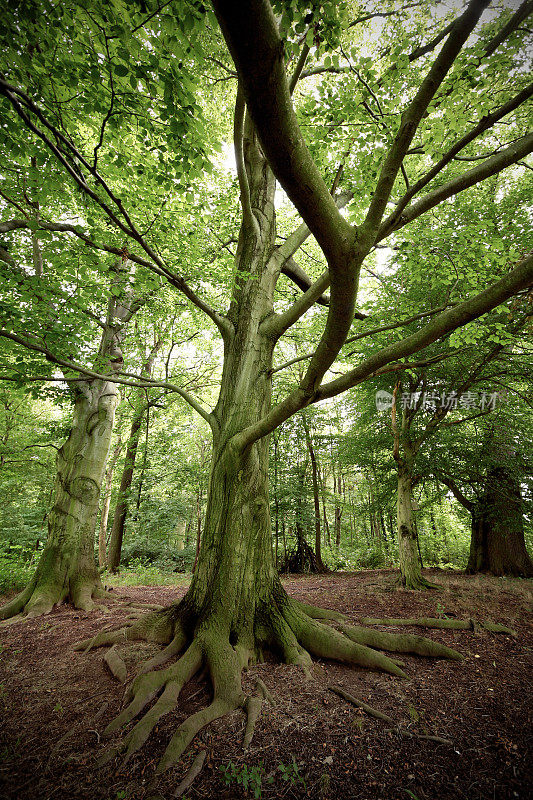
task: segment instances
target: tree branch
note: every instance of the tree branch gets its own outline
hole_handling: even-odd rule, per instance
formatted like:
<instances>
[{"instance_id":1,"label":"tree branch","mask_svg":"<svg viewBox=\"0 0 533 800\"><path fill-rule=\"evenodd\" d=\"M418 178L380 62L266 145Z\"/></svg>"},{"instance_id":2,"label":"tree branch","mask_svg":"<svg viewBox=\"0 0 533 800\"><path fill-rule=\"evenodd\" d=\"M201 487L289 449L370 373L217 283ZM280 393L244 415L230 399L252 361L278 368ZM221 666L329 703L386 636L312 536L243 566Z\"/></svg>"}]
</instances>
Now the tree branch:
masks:
<instances>
[{"instance_id":1,"label":"tree branch","mask_svg":"<svg viewBox=\"0 0 533 800\"><path fill-rule=\"evenodd\" d=\"M246 110L244 95L241 85L239 81L236 97L234 115L234 148L238 181L240 190L240 198L243 214L243 221L245 226L255 232L258 237L260 233L258 222L253 213L251 205L250 190L245 163L243 146L244 130L244 125Z\"/></svg>"},{"instance_id":2,"label":"tree branch","mask_svg":"<svg viewBox=\"0 0 533 800\"><path fill-rule=\"evenodd\" d=\"M397 204L393 212L381 226L378 236L382 238L382 231L393 231L395 223L414 195L421 191L459 152L484 132L496 124L500 120L528 100L533 94L533 84L532 82L514 97L502 106L484 117L471 130L455 143L439 161L421 178L412 185Z\"/></svg>"},{"instance_id":3,"label":"tree branch","mask_svg":"<svg viewBox=\"0 0 533 800\"><path fill-rule=\"evenodd\" d=\"M191 394L174 384L144 378L134 381L119 377L122 373L107 375L86 368L73 361L58 356L46 347L38 342L29 340L0 328L0 337L8 339L34 352L38 352L45 356L47 360L58 365L63 369L71 370L80 374L86 379L107 381L137 388L163 388L176 393L180 396L201 416L205 419L214 431L217 424L215 419ZM45 382L50 379L46 377L26 377L22 374L21 379L26 380L41 380ZM64 378L67 383L71 379Z\"/></svg>"},{"instance_id":4,"label":"tree branch","mask_svg":"<svg viewBox=\"0 0 533 800\"><path fill-rule=\"evenodd\" d=\"M384 161L370 205L362 228L373 233L380 223L392 190L396 177L426 109L449 71L467 39L477 23L489 0L471 0L465 12L454 22L449 35L425 78L422 82L415 96L402 114L400 128Z\"/></svg>"},{"instance_id":5,"label":"tree branch","mask_svg":"<svg viewBox=\"0 0 533 800\"><path fill-rule=\"evenodd\" d=\"M444 336L485 314L522 290L530 287L533 283L533 255L529 254L515 268L496 283L475 296L445 311L436 317L421 330L400 341L380 350L357 367L336 380L324 385L317 391L313 403L334 396L365 380L378 369L394 360L408 356L423 349Z\"/></svg>"},{"instance_id":6,"label":"tree branch","mask_svg":"<svg viewBox=\"0 0 533 800\"><path fill-rule=\"evenodd\" d=\"M388 219L383 223L378 232L376 243L387 237L390 233L403 227L415 219L433 208L444 200L467 189L499 172L533 152L533 132L522 137L518 141L486 160L481 164L466 172L462 173L441 186L423 196L420 200L406 208L391 227Z\"/></svg>"},{"instance_id":7,"label":"tree branch","mask_svg":"<svg viewBox=\"0 0 533 800\"><path fill-rule=\"evenodd\" d=\"M160 262L155 264L140 256L128 252L129 260L146 268L164 278L168 283L176 288L190 300L194 305L205 313L216 325L224 337L230 332L231 324L228 319L214 310L190 288L182 276L173 272ZM73 234L89 246L97 250L119 256L123 256L123 248L107 245L96 242L80 229L80 226L64 223L49 223L40 219L38 223L39 228L53 232ZM14 219L0 224L0 233L4 233L19 229L31 229L31 223L27 220Z\"/></svg>"}]
</instances>

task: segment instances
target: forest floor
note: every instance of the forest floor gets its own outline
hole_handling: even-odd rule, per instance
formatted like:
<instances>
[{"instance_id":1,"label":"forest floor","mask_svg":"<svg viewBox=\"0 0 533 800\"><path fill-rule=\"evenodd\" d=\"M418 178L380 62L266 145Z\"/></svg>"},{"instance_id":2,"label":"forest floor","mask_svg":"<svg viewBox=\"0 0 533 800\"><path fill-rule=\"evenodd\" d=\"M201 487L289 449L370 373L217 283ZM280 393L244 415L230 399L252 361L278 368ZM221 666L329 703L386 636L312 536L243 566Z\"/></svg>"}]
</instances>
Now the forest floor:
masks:
<instances>
[{"instance_id":1,"label":"forest floor","mask_svg":"<svg viewBox=\"0 0 533 800\"><path fill-rule=\"evenodd\" d=\"M147 788L154 769L178 723L209 701L208 684L193 681L184 688L179 710L163 719L142 750L124 768L118 759L98 771L94 762L102 750L101 732L120 710L123 690L101 661L105 650L77 653L69 645L98 631L103 624L120 623L132 610L113 603L109 611L78 612L63 606L46 617L14 624L0 631L0 797L4 800L38 800L58 797L67 800L170 800L199 748L207 751L204 769L185 796L191 800L202 798L305 798L376 800L503 800L527 797L533 784L531 742L532 583L527 581L499 579L432 570L424 572L442 588L420 594L395 587L393 570L370 570L359 573L338 573L325 576L291 576L283 581L290 594L302 601L343 611L354 623L362 616L444 616L501 622L517 630L517 638L500 634L413 628L383 628L426 635L459 650L466 658L461 662L402 656L410 681L320 660L315 669L315 679L309 682L298 668L268 662L254 667L243 677L245 688L253 689L255 676L262 677L276 704L265 705L249 751L241 750L245 716L239 711L203 730L179 764L164 774L155 793ZM392 717L405 732L443 737L449 744L402 735L327 691L333 683ZM116 600L166 603L185 592L186 584L175 587L118 587L110 593ZM158 646L131 642L117 647L133 674L136 662L156 653Z\"/></svg>"}]
</instances>

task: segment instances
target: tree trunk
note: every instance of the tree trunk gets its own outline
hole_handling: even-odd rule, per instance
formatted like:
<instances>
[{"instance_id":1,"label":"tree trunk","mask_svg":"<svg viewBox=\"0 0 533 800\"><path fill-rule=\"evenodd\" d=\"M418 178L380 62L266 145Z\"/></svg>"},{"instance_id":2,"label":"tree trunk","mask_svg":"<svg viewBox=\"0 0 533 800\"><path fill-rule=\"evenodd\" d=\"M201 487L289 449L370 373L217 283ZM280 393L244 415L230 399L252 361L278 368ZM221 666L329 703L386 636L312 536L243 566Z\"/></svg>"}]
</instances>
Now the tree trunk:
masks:
<instances>
[{"instance_id":1,"label":"tree trunk","mask_svg":"<svg viewBox=\"0 0 533 800\"><path fill-rule=\"evenodd\" d=\"M6 618L22 610L30 617L50 612L55 604L70 599L77 609L90 610L94 605L91 597L102 589L94 556L94 536L98 512L100 489L106 466L118 396L115 383L95 381L78 384L72 428L68 439L59 451L57 458L57 472L52 509L48 516L48 539L33 578L23 592L0 610L0 618Z\"/></svg>"},{"instance_id":2,"label":"tree trunk","mask_svg":"<svg viewBox=\"0 0 533 800\"><path fill-rule=\"evenodd\" d=\"M321 551L321 534L320 511L320 504L316 457L307 421L304 414L302 414L302 420L309 454L311 462L314 509L315 531L315 550L316 568L318 572L324 573L328 571L322 560Z\"/></svg>"},{"instance_id":3,"label":"tree trunk","mask_svg":"<svg viewBox=\"0 0 533 800\"><path fill-rule=\"evenodd\" d=\"M130 704L107 728L108 733L129 722L163 690L162 695L124 740L128 757L143 745L161 716L174 708L182 686L204 666L214 687L211 704L182 722L157 767L157 775L177 761L201 728L239 707L249 713L244 746L249 746L261 698L243 693L241 670L262 657L265 649L276 651L284 662L300 666L310 675L311 654L380 669L403 678L405 674L395 661L364 645L376 642L376 632L352 628L345 634L317 620L340 616L290 599L283 588L275 568L272 550L268 476L269 443L267 434L247 444L243 432L266 416L271 404L272 355L276 340L261 323L273 313L274 288L282 265L275 257L274 180L250 128L241 129L244 101L238 89L235 129L246 157L235 147L244 215L237 248L237 276L224 334L224 361L219 398L215 409L207 417L214 435L207 504L197 565L187 595L166 609L148 614L121 631L104 631L89 641L90 647L130 639L145 639L167 644L164 650L146 663L130 689ZM165 670L153 669L183 651L178 661ZM390 649L412 648L403 641Z\"/></svg>"},{"instance_id":4,"label":"tree trunk","mask_svg":"<svg viewBox=\"0 0 533 800\"><path fill-rule=\"evenodd\" d=\"M95 607L92 598L103 593L94 556L95 533L101 485L104 477L111 439L116 406L119 398L116 386L111 380L73 380L69 373L64 377L74 395L74 410L72 427L68 439L58 452L53 505L48 517L48 536L46 545L31 581L17 597L0 609L0 619L5 619L22 612L30 616L49 613L56 604L69 599L77 609L89 610ZM98 354L99 367L111 376L122 368L122 343L131 314L130 310L131 300L128 263L126 258L117 265Z\"/></svg>"},{"instance_id":5,"label":"tree trunk","mask_svg":"<svg viewBox=\"0 0 533 800\"><path fill-rule=\"evenodd\" d=\"M400 583L408 589L421 589L431 587L430 583L422 576L418 545L418 539L413 517L412 498L412 487L413 481L412 470L408 459L403 459L399 462L398 469L397 523L400 576Z\"/></svg>"},{"instance_id":6,"label":"tree trunk","mask_svg":"<svg viewBox=\"0 0 533 800\"><path fill-rule=\"evenodd\" d=\"M533 577L533 564L526 550L524 535L522 500L519 481L511 469L505 466L493 467L487 478L486 490L483 500L476 504L472 512L472 534L467 573L486 572L496 575L511 575L525 577Z\"/></svg>"},{"instance_id":7,"label":"tree trunk","mask_svg":"<svg viewBox=\"0 0 533 800\"><path fill-rule=\"evenodd\" d=\"M134 470L140 435L140 431L146 410L144 404L135 410L131 426L120 485L118 498L116 503L111 534L108 551L107 564L110 573L117 573L119 566L124 531L128 510L128 498L133 478Z\"/></svg>"},{"instance_id":8,"label":"tree trunk","mask_svg":"<svg viewBox=\"0 0 533 800\"><path fill-rule=\"evenodd\" d=\"M106 567L107 563L107 526L109 510L111 498L111 489L114 470L122 445L120 441L116 447L111 462L106 470L105 483L105 491L102 505L99 532L98 541L98 559L100 568Z\"/></svg>"},{"instance_id":9,"label":"tree trunk","mask_svg":"<svg viewBox=\"0 0 533 800\"><path fill-rule=\"evenodd\" d=\"M177 523L174 533L173 540L173 547L176 551L181 552L185 547L186 521L183 519L179 519Z\"/></svg>"}]
</instances>

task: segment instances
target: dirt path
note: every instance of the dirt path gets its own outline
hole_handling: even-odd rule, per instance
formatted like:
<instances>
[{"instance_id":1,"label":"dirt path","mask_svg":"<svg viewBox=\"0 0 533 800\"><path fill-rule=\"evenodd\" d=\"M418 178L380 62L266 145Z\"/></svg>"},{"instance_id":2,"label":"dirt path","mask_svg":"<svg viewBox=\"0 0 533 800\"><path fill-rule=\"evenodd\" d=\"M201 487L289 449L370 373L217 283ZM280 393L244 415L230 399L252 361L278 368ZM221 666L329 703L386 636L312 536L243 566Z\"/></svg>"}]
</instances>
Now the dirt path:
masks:
<instances>
[{"instance_id":1,"label":"dirt path","mask_svg":"<svg viewBox=\"0 0 533 800\"><path fill-rule=\"evenodd\" d=\"M215 724L196 739L180 766L168 771L155 794L146 785L177 723L209 700L206 686L192 682L186 687L179 712L162 720L156 733L124 769L118 760L97 771L95 763L102 731L120 708L123 691L104 666L102 649L84 655L68 647L75 641L89 636L107 623L118 626L130 609L117 607L87 614L62 607L47 616L0 630L0 797L5 800L78 799L139 800L170 798L200 747L208 750L204 769L186 798L316 798L372 800L505 800L526 797L533 782L531 771L531 648L533 641L531 618L532 584L524 581L468 577L430 570L426 573L443 586L439 592L415 593L394 588L392 572L382 570L322 577L291 577L284 582L289 592L300 600L341 610L355 622L362 616L453 616L506 623L518 631L518 638L466 631L426 631L404 627L403 632L422 633L461 651L466 660L458 663L403 656L411 681L319 661L314 682L308 682L297 668L268 663L252 668L244 680L252 688L254 675L261 677L275 698L275 706L265 706L250 751L242 753L244 718L239 712ZM328 683L335 683L393 718L404 730L448 739L452 746L399 735L327 691ZM174 587L119 587L111 593L117 600L165 603L184 594L186 586ZM137 662L158 651L156 645L129 643L117 647L132 674ZM245 792L241 783L248 773L252 788Z\"/></svg>"}]
</instances>

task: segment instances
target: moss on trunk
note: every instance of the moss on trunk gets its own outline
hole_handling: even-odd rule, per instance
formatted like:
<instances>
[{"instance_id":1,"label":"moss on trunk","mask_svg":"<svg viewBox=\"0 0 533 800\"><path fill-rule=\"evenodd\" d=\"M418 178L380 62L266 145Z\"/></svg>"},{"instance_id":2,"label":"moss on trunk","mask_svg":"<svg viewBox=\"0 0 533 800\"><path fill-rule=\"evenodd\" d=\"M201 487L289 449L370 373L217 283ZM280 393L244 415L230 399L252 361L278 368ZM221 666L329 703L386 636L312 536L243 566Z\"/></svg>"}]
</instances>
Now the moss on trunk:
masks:
<instances>
[{"instance_id":1,"label":"moss on trunk","mask_svg":"<svg viewBox=\"0 0 533 800\"><path fill-rule=\"evenodd\" d=\"M56 604L68 600L78 608L89 611L94 605L93 598L102 592L98 571L94 556L94 540L101 484L103 480L118 397L115 385L109 382L96 381L85 383L78 388L74 408L73 422L69 437L58 453L53 504L48 516L48 538L34 576L26 588L9 603L0 609L0 619L6 619L22 612L31 617L50 612Z\"/></svg>"}]
</instances>

